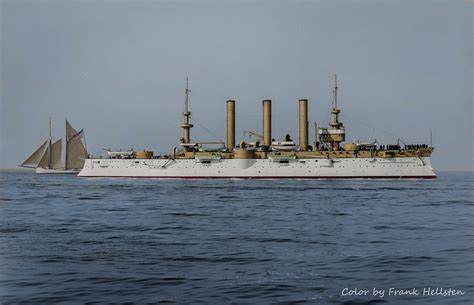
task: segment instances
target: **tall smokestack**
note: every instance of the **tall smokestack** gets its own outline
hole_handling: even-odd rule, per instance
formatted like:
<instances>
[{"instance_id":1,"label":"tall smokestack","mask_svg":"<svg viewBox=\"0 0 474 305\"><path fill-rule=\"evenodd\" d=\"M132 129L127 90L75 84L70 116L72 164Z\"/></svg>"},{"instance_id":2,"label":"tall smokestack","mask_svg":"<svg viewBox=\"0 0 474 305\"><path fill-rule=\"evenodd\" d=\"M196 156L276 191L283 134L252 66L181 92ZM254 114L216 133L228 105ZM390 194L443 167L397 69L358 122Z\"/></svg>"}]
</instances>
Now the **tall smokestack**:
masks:
<instances>
[{"instance_id":1,"label":"tall smokestack","mask_svg":"<svg viewBox=\"0 0 474 305\"><path fill-rule=\"evenodd\" d=\"M227 108L227 147L229 151L232 151L235 146L235 101L233 100L229 100L226 102Z\"/></svg>"},{"instance_id":2,"label":"tall smokestack","mask_svg":"<svg viewBox=\"0 0 474 305\"><path fill-rule=\"evenodd\" d=\"M271 146L272 139L271 138L271 100L263 100L263 139L264 145Z\"/></svg>"},{"instance_id":3,"label":"tall smokestack","mask_svg":"<svg viewBox=\"0 0 474 305\"><path fill-rule=\"evenodd\" d=\"M306 99L300 99L299 102L299 142L300 148L303 152L308 150L308 100Z\"/></svg>"}]
</instances>

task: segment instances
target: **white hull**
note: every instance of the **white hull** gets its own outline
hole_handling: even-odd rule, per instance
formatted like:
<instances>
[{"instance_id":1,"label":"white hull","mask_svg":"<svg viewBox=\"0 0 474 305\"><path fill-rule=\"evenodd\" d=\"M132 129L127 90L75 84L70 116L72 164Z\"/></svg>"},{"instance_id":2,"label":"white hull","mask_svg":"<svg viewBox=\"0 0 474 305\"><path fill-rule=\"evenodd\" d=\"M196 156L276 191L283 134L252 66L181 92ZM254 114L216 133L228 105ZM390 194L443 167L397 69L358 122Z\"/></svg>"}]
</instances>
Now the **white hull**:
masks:
<instances>
[{"instance_id":1,"label":"white hull","mask_svg":"<svg viewBox=\"0 0 474 305\"><path fill-rule=\"evenodd\" d=\"M66 170L56 169L52 169L37 167L36 169L36 173L39 174L77 174L81 171L75 170Z\"/></svg>"},{"instance_id":2,"label":"white hull","mask_svg":"<svg viewBox=\"0 0 474 305\"><path fill-rule=\"evenodd\" d=\"M403 158L341 158L327 159L323 158L299 159L280 161L269 159L219 159L204 162L196 159L86 159L84 167L78 175L82 177L123 177L146 178L236 178L269 179L282 178L286 179L347 178L420 178L428 179L436 178L429 157L405 157Z\"/></svg>"}]
</instances>

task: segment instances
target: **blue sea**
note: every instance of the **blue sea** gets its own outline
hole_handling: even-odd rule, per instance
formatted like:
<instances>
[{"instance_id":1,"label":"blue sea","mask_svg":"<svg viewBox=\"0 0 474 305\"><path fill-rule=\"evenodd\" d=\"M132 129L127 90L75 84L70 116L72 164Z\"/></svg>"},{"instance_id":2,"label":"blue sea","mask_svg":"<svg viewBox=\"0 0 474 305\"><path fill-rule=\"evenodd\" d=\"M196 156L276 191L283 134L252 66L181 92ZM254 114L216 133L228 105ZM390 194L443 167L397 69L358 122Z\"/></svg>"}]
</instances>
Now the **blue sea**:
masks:
<instances>
[{"instance_id":1,"label":"blue sea","mask_svg":"<svg viewBox=\"0 0 474 305\"><path fill-rule=\"evenodd\" d=\"M140 179L87 179L69 175L38 175L27 173L0 173L0 304L105 304L109 303L152 304L474 304L474 173L451 173L445 172L436 180L166 180Z\"/></svg>"}]
</instances>

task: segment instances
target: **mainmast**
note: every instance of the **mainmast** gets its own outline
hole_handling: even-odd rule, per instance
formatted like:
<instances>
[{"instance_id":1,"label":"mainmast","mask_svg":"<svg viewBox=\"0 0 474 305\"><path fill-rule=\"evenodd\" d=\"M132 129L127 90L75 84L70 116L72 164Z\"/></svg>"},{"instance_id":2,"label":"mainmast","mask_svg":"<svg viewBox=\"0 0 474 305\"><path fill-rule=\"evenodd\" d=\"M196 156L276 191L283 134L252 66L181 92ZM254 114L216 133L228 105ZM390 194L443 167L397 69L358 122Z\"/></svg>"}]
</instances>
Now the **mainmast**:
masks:
<instances>
[{"instance_id":1,"label":"mainmast","mask_svg":"<svg viewBox=\"0 0 474 305\"><path fill-rule=\"evenodd\" d=\"M182 143L185 144L189 144L190 142L190 129L194 126L188 122L191 115L191 113L189 110L189 94L191 91L188 87L188 78L186 78L185 99L185 106L183 114L183 125L181 126L183 130L183 134Z\"/></svg>"},{"instance_id":2,"label":"mainmast","mask_svg":"<svg viewBox=\"0 0 474 305\"><path fill-rule=\"evenodd\" d=\"M49 121L49 125L48 142L49 153L48 164L48 168L51 168L52 152L52 140L51 123L51 117L50 117Z\"/></svg>"},{"instance_id":3,"label":"mainmast","mask_svg":"<svg viewBox=\"0 0 474 305\"><path fill-rule=\"evenodd\" d=\"M65 149L65 154L64 169L67 170L68 168L67 164L68 148L68 141L69 143L67 128L67 118L65 118L65 140L66 144Z\"/></svg>"}]
</instances>

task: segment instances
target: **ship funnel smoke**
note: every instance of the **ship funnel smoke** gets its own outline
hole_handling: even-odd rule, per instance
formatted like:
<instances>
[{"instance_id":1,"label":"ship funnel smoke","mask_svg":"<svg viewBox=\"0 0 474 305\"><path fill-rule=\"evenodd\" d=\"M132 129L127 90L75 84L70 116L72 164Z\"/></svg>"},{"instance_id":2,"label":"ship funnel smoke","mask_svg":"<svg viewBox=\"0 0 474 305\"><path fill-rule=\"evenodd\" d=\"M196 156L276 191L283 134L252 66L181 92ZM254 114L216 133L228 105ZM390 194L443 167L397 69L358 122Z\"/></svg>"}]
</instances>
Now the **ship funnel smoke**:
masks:
<instances>
[{"instance_id":1,"label":"ship funnel smoke","mask_svg":"<svg viewBox=\"0 0 474 305\"><path fill-rule=\"evenodd\" d=\"M271 114L271 100L263 100L262 104L263 106L263 144L267 146L271 146L272 139L271 136L271 130L272 124L271 119L272 121Z\"/></svg>"},{"instance_id":2,"label":"ship funnel smoke","mask_svg":"<svg viewBox=\"0 0 474 305\"><path fill-rule=\"evenodd\" d=\"M300 99L299 102L299 142L300 148L303 152L308 150L308 100L306 99Z\"/></svg>"},{"instance_id":3,"label":"ship funnel smoke","mask_svg":"<svg viewBox=\"0 0 474 305\"><path fill-rule=\"evenodd\" d=\"M232 151L235 146L235 101L233 100L229 100L226 102L227 110L227 150Z\"/></svg>"}]
</instances>

